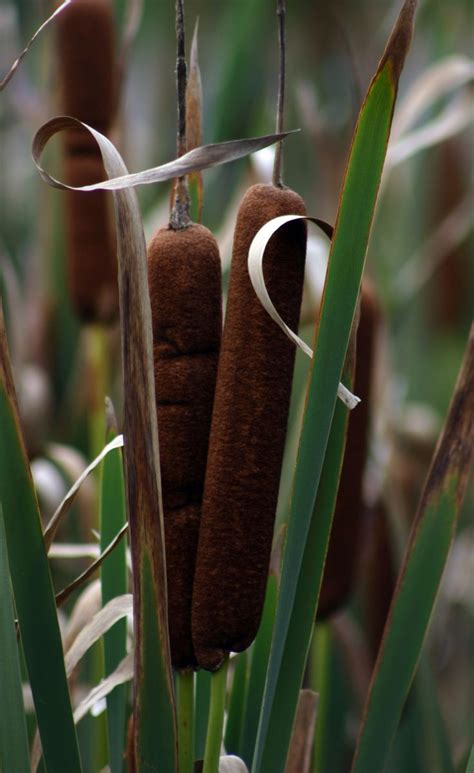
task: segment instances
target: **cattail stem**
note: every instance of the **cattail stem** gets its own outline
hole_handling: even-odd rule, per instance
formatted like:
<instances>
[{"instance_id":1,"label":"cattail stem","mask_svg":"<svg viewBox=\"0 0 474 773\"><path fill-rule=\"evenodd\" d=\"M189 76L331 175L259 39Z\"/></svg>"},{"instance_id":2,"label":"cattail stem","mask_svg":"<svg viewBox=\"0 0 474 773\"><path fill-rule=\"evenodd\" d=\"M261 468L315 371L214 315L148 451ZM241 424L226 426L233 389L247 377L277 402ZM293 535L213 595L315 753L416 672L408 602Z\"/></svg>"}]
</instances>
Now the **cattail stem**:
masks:
<instances>
[{"instance_id":1,"label":"cattail stem","mask_svg":"<svg viewBox=\"0 0 474 773\"><path fill-rule=\"evenodd\" d=\"M209 719L205 750L203 773L218 773L220 753L223 732L226 688L226 682L229 659L227 655L222 665L217 671L212 674L211 681L211 694Z\"/></svg>"},{"instance_id":2,"label":"cattail stem","mask_svg":"<svg viewBox=\"0 0 474 773\"><path fill-rule=\"evenodd\" d=\"M177 671L176 675L177 697L178 741L178 773L193 773L194 747L194 672L190 669L182 669Z\"/></svg>"},{"instance_id":3,"label":"cattail stem","mask_svg":"<svg viewBox=\"0 0 474 773\"><path fill-rule=\"evenodd\" d=\"M286 77L286 49L285 30L286 8L286 0L278 0L277 10L278 24L279 50L279 82L277 104L277 109L276 132L280 134L283 130L284 120L285 75ZM272 181L275 186L282 188L282 163L283 139L276 146Z\"/></svg>"},{"instance_id":4,"label":"cattail stem","mask_svg":"<svg viewBox=\"0 0 474 773\"><path fill-rule=\"evenodd\" d=\"M326 749L325 742L328 736L327 731L327 726L331 687L330 681L331 667L333 658L332 639L329 625L322 623L315 626L312 639L310 654L310 688L319 695L319 699L317 711L317 721L313 749L313 764L311 769L318 772L323 770Z\"/></svg>"},{"instance_id":5,"label":"cattail stem","mask_svg":"<svg viewBox=\"0 0 474 773\"><path fill-rule=\"evenodd\" d=\"M176 71L177 103L177 157L183 155L186 151L186 101L187 69L185 51L185 33L184 0L176 0L176 30L177 48ZM181 176L176 183L174 203L170 217L170 226L175 230L186 228L190 222L190 204L186 178Z\"/></svg>"}]
</instances>

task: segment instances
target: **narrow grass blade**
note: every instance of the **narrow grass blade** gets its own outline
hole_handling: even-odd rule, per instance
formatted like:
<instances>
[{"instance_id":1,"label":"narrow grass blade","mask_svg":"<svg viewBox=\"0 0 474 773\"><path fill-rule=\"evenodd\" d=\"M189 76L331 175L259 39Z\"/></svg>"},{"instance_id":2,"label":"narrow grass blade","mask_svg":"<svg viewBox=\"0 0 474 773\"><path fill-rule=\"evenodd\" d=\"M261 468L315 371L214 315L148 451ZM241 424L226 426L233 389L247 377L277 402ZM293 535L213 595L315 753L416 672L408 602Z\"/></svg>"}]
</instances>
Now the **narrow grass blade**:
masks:
<instances>
[{"instance_id":1,"label":"narrow grass blade","mask_svg":"<svg viewBox=\"0 0 474 773\"><path fill-rule=\"evenodd\" d=\"M16 773L29 773L29 750L23 700L22 685L18 645L14 621L15 619L2 508L0 503L0 597L2 601L0 605L0 694L8 698L8 710L0 710L0 769L6 771L16 771Z\"/></svg>"},{"instance_id":2,"label":"narrow grass blade","mask_svg":"<svg viewBox=\"0 0 474 773\"><path fill-rule=\"evenodd\" d=\"M468 760L466 769L466 773L474 773L474 744L473 744L470 755Z\"/></svg>"},{"instance_id":3,"label":"narrow grass blade","mask_svg":"<svg viewBox=\"0 0 474 773\"><path fill-rule=\"evenodd\" d=\"M249 767L251 766L257 733L259 717L261 709L272 636L275 617L277 597L277 576L271 571L269 575L262 619L258 634L253 645L245 707L245 711L242 718L242 734L239 755Z\"/></svg>"},{"instance_id":4,"label":"narrow grass blade","mask_svg":"<svg viewBox=\"0 0 474 773\"><path fill-rule=\"evenodd\" d=\"M217 671L212 674L211 681L211 694L210 709L203 768L203 773L218 773L221 745L223 732L225 708L226 682L229 658L227 656L223 664Z\"/></svg>"},{"instance_id":5,"label":"narrow grass blade","mask_svg":"<svg viewBox=\"0 0 474 773\"><path fill-rule=\"evenodd\" d=\"M236 656L234 663L234 669L228 709L224 740L224 745L227 753L241 756L240 750L241 746L242 725L244 720L245 712L245 702L247 690L249 657L248 651L244 651Z\"/></svg>"},{"instance_id":6,"label":"narrow grass blade","mask_svg":"<svg viewBox=\"0 0 474 773\"><path fill-rule=\"evenodd\" d=\"M74 720L76 724L91 710L96 703L108 695L119 686L133 679L134 672L133 655L130 652L111 674L96 685L74 710ZM160 770L156 767L155 770Z\"/></svg>"},{"instance_id":7,"label":"narrow grass blade","mask_svg":"<svg viewBox=\"0 0 474 773\"><path fill-rule=\"evenodd\" d=\"M92 575L101 567L103 563L117 548L122 542L128 529L128 525L126 523L105 549L92 564L89 565L86 570L77 577L72 582L56 595L56 601L57 607L61 606L70 596L74 591L83 586Z\"/></svg>"},{"instance_id":8,"label":"narrow grass blade","mask_svg":"<svg viewBox=\"0 0 474 773\"><path fill-rule=\"evenodd\" d=\"M54 595L42 533L39 512L19 423L3 318L0 310L0 492L12 584L26 664L34 701L46 768L56 773L81 771L81 766L68 689Z\"/></svg>"},{"instance_id":9,"label":"narrow grass blade","mask_svg":"<svg viewBox=\"0 0 474 773\"><path fill-rule=\"evenodd\" d=\"M193 773L194 763L194 672L190 669L181 669L176 674L176 689L178 732L178 752L179 756L178 767L179 773Z\"/></svg>"},{"instance_id":10,"label":"narrow grass blade","mask_svg":"<svg viewBox=\"0 0 474 773\"><path fill-rule=\"evenodd\" d=\"M315 506L301 566L293 609L291 614L278 677L275 687L273 704L269 711L268 735L258 768L255 756L252 770L265 771L284 771L290 741L293 722L295 715L316 614L318 596L323 573L325 557L336 500L338 484L342 463L348 412L339 402L336 407ZM272 653L270 654L269 670L272 666ZM264 695L262 715L266 708ZM257 735L257 753L259 740Z\"/></svg>"},{"instance_id":11,"label":"narrow grass blade","mask_svg":"<svg viewBox=\"0 0 474 773\"><path fill-rule=\"evenodd\" d=\"M300 692L295 720L290 745L287 764L285 773L310 773L312 753L318 703L318 695L314 692L308 689L303 689Z\"/></svg>"},{"instance_id":12,"label":"narrow grass blade","mask_svg":"<svg viewBox=\"0 0 474 773\"><path fill-rule=\"evenodd\" d=\"M63 518L64 518L75 499L84 481L96 468L99 465L109 452L116 448L123 446L123 436L119 435L111 440L103 449L99 455L94 459L82 473L69 490L57 508L46 527L43 535L46 548L48 551L52 543Z\"/></svg>"},{"instance_id":13,"label":"narrow grass blade","mask_svg":"<svg viewBox=\"0 0 474 773\"><path fill-rule=\"evenodd\" d=\"M101 478L100 526L101 544L101 551L105 550L114 537L126 524L126 509L122 454L120 449L116 449L104 459ZM123 752L125 744L127 687L122 684L107 696L107 715L110 773L120 773L123 769ZM127 592L126 540L122 540L102 564L101 573L102 602L104 606L112 599ZM105 676L109 675L126 656L127 621L123 619L115 624L113 628L104 636L104 656ZM109 427L107 442L111 441L116 433Z\"/></svg>"},{"instance_id":14,"label":"narrow grass blade","mask_svg":"<svg viewBox=\"0 0 474 773\"><path fill-rule=\"evenodd\" d=\"M374 672L352 767L353 773L362 773L368 770L382 770L414 675L454 533L468 478L469 466L473 451L474 421L474 326L470 334L463 364L453 397L443 433L437 447L420 502L396 588Z\"/></svg>"},{"instance_id":15,"label":"narrow grass blade","mask_svg":"<svg viewBox=\"0 0 474 773\"><path fill-rule=\"evenodd\" d=\"M125 473L134 585L135 664L134 687L134 716L136 765L138 769L155 769L163 773L174 773L177 761L176 715L169 646L163 517L154 383L151 315L148 286L146 245L137 197L132 188L120 190L120 186L114 190L118 254L118 267L124 394ZM99 146L108 179L127 179L128 173L121 157L113 145L104 135L82 124L94 136ZM62 128L79 125L73 118L52 120L37 133L34 144L39 154L50 137ZM53 186L55 182L44 173L44 178Z\"/></svg>"},{"instance_id":16,"label":"narrow grass blade","mask_svg":"<svg viewBox=\"0 0 474 773\"><path fill-rule=\"evenodd\" d=\"M196 682L195 689L195 711L194 756L196 760L202 760L204 756L205 744L207 731L210 701L210 693L211 673L203 670L196 672L195 678Z\"/></svg>"},{"instance_id":17,"label":"narrow grass blade","mask_svg":"<svg viewBox=\"0 0 474 773\"><path fill-rule=\"evenodd\" d=\"M253 768L260 773L274 773L284 769L288 743L287 726L291 726L289 707L295 710L299 684L298 671L302 672L305 664L296 669L288 654L297 646L300 661L306 659L311 632L313 608L301 592L304 575L300 568L314 562L322 571L331 517L312 519L313 511L335 407L336 396L355 310L377 195L388 142L399 77L411 39L416 0L406 0L361 110L355 131L341 196L330 254L321 312L317 333L293 489L292 507L283 562L282 575L274 635ZM300 618L306 637L297 636L292 615ZM314 545L314 552L310 557L305 550L307 544ZM280 714L286 714L283 722Z\"/></svg>"},{"instance_id":18,"label":"narrow grass blade","mask_svg":"<svg viewBox=\"0 0 474 773\"><path fill-rule=\"evenodd\" d=\"M4 89L14 75L17 69L27 54L31 46L35 41L36 39L47 26L70 4L71 0L64 0L64 2L44 21L31 38L23 50L15 61L10 67L7 73L0 81L0 92Z\"/></svg>"}]
</instances>

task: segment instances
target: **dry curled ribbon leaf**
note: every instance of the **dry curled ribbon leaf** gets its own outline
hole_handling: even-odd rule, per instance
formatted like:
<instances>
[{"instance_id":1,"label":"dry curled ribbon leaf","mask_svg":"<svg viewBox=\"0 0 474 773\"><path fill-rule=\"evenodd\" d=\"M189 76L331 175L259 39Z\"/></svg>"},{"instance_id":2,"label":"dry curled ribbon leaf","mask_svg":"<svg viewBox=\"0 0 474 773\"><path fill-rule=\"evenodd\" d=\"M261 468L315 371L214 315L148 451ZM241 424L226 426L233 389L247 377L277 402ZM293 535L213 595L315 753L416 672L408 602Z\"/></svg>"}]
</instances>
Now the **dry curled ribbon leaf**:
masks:
<instances>
[{"instance_id":1,"label":"dry curled ribbon leaf","mask_svg":"<svg viewBox=\"0 0 474 773\"><path fill-rule=\"evenodd\" d=\"M41 155L49 139L62 130L84 128L92 134L101 147L106 147L115 152L113 144L102 134L86 124L70 116L58 116L43 124L33 138L32 152L34 161L43 180L52 186L61 189L88 191L101 190L120 190L141 185L163 182L211 167L239 159L255 152L285 137L292 132L277 133L249 139L240 139L198 147L168 163L136 173L123 175L89 185L79 187L69 186L50 175L40 164Z\"/></svg>"},{"instance_id":2,"label":"dry curled ribbon leaf","mask_svg":"<svg viewBox=\"0 0 474 773\"><path fill-rule=\"evenodd\" d=\"M261 303L270 316L279 326L291 341L297 345L308 357L313 358L313 351L284 321L279 314L271 300L265 282L263 272L263 261L266 248L270 240L279 228L294 220L307 220L317 225L331 239L333 227L323 221L316 218L298 215L283 215L268 221L256 234L250 246L248 256L248 268L251 281L255 291ZM338 388L338 396L347 407L352 410L361 400L354 395L341 383Z\"/></svg>"}]
</instances>

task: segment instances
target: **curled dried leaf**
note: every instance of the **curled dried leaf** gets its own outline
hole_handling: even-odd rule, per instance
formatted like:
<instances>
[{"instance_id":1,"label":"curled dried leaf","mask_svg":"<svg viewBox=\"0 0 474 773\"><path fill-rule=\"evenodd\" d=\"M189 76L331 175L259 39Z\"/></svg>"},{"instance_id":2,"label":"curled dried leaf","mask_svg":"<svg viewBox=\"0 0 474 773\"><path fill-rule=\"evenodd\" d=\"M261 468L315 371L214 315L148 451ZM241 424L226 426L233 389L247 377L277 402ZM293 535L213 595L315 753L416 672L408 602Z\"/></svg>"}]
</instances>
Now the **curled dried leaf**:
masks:
<instances>
[{"instance_id":1,"label":"curled dried leaf","mask_svg":"<svg viewBox=\"0 0 474 773\"><path fill-rule=\"evenodd\" d=\"M279 326L291 341L297 345L308 357L313 358L313 351L295 332L291 330L278 313L268 293L263 274L263 261L266 248L270 240L279 228L294 220L307 220L319 226L330 238L332 234L332 228L326 223L316 218L294 215L283 215L268 221L256 234L250 246L248 257L248 268L251 281L255 291L261 303L270 316ZM361 400L352 393L341 383L338 388L338 396L347 407L352 410Z\"/></svg>"},{"instance_id":2,"label":"curled dried leaf","mask_svg":"<svg viewBox=\"0 0 474 773\"><path fill-rule=\"evenodd\" d=\"M132 174L122 174L94 184L77 187L67 185L50 175L40 164L41 155L49 139L62 130L84 128L92 134L102 148L106 148L111 152L116 152L112 143L102 134L86 124L70 116L59 116L43 124L33 138L32 152L34 161L43 180L53 187L64 190L92 191L97 190L120 190L142 185L163 182L242 158L275 142L294 132L266 135L255 138L233 140L225 142L206 145L194 149L174 160L163 165Z\"/></svg>"}]
</instances>

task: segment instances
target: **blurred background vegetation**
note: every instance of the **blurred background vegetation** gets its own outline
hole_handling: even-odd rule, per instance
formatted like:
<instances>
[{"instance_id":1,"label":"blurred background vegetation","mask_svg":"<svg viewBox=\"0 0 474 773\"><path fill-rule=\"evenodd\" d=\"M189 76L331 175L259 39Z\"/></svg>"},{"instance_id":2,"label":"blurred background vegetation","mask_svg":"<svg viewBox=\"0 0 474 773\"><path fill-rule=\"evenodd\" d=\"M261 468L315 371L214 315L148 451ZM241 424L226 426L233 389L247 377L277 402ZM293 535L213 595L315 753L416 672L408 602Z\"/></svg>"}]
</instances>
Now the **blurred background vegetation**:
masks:
<instances>
[{"instance_id":1,"label":"blurred background vegetation","mask_svg":"<svg viewBox=\"0 0 474 773\"><path fill-rule=\"evenodd\" d=\"M457 373L472 316L474 279L472 220L473 122L446 141L417 153L391 170L384 182L370 244L367 270L378 291L384 320L380 355L374 439L369 487L381 488L380 479L388 476L393 507L412 515ZM66 290L62 211L63 193L47 188L37 174L29 152L34 131L57 112L58 64L54 55L54 25L43 34L0 99L0 283L28 443L44 513L51 513L66 488L94 452L88 417L96 405L94 358L87 334L75 319ZM348 148L360 104L401 4L396 0L335 0L328 4L311 0L287 0L287 127L302 129L285 143L284 181L306 198L308 213L333 223ZM274 0L186 0L188 43L199 15L199 58L203 87L203 143L268 133L274 129L278 59ZM174 1L144 0L143 18L128 55L119 121L114 137L131 172L157 165L174 158L176 137ZM432 627L428 650L455 759L461 761L474 728L474 598L472 591L474 564L473 494L471 485ZM398 107L421 74L450 55L473 57L474 8L470 0L423 0L418 11L414 41L401 81ZM224 267L228 265L235 212L243 189L262 174L261 166L246 160L204 173L204 223L214 230L221 244ZM4 72L51 9L48 0L0 0L0 73ZM170 187L161 185L138 189L147 236L166 221ZM94 491L81 497L67 537L90 541ZM418 120L420 126L455 104L457 92L433 103ZM344 701L344 667L334 669L334 701ZM127 11L125 0L116 0L117 35L120 39ZM117 366L108 389L120 406L120 380ZM118 331L109 328L106 340L118 361ZM58 143L50 154L48 164L60 174ZM78 573L76 568L59 574L58 584ZM412 757L403 770L417 769Z\"/></svg>"}]
</instances>

